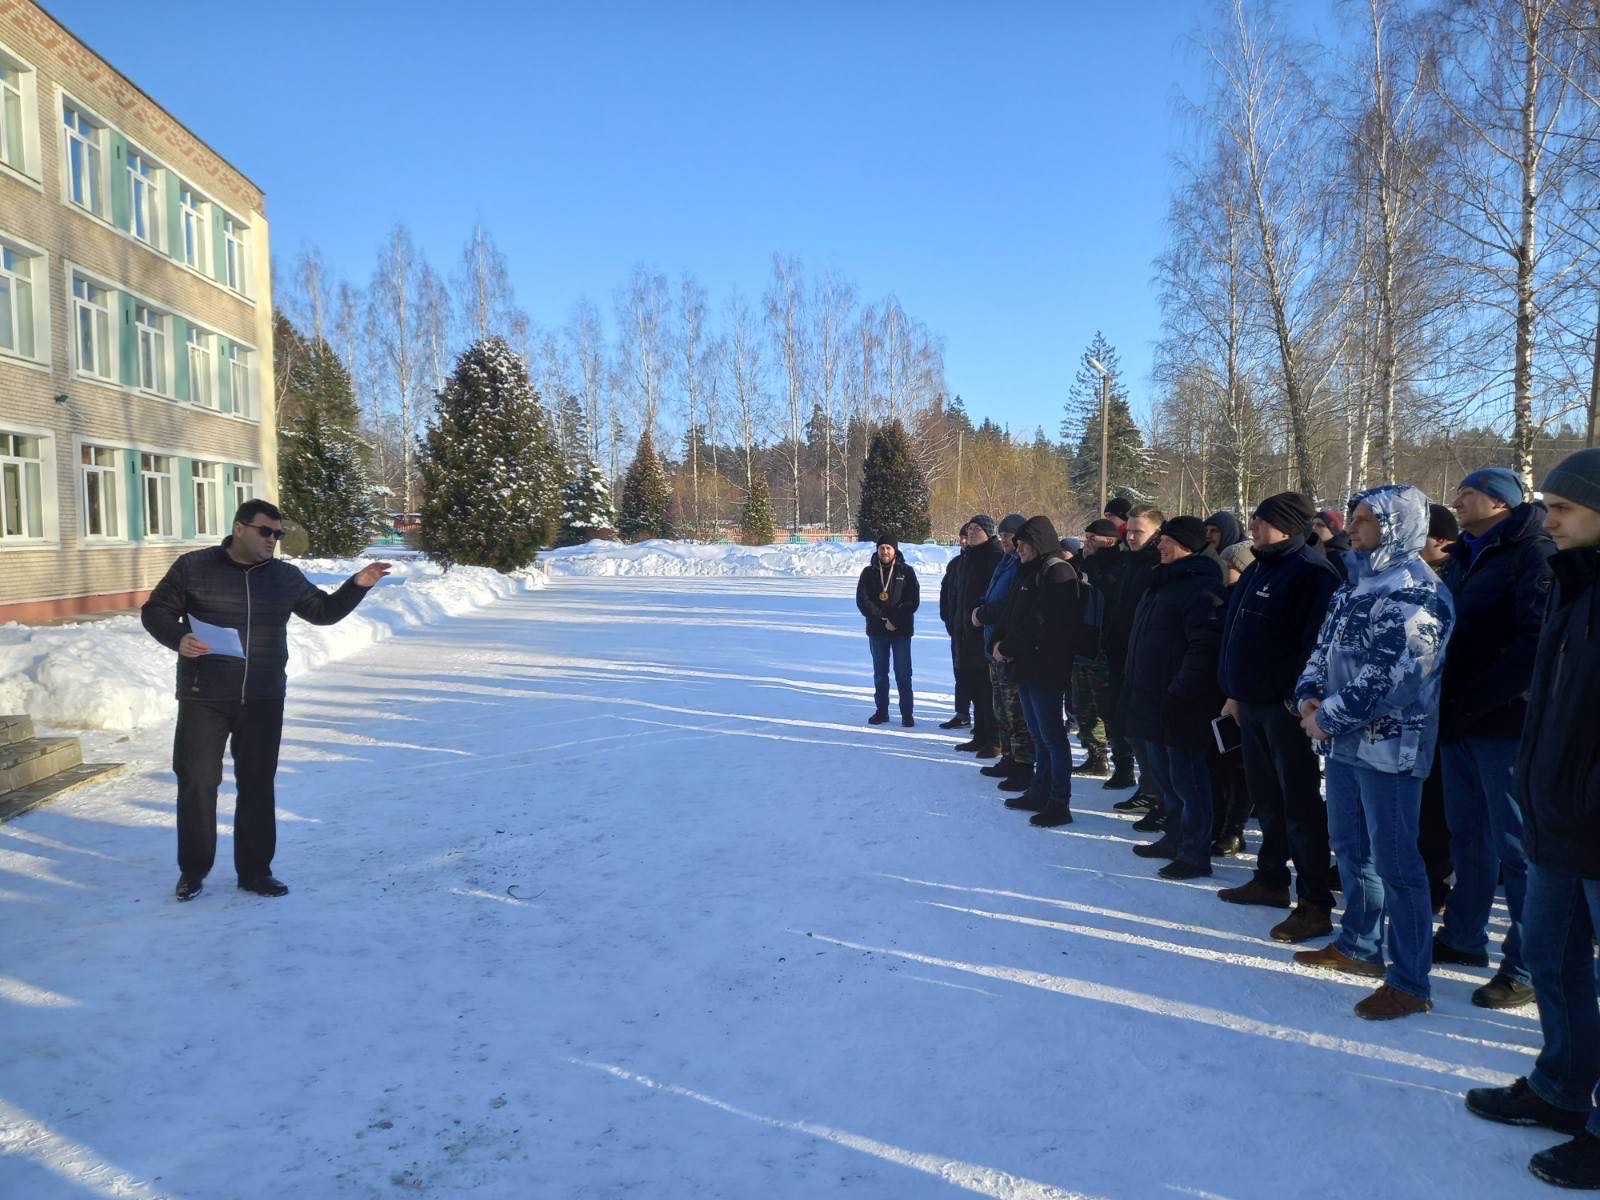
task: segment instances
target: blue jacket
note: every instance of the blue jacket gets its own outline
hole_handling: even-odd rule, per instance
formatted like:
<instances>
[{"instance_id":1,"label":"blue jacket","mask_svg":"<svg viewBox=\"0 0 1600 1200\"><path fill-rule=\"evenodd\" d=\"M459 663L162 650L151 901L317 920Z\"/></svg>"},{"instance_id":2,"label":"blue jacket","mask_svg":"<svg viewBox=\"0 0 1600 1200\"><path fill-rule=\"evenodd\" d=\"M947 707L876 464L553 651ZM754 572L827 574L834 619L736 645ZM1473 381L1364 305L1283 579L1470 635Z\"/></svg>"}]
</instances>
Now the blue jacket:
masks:
<instances>
[{"instance_id":1,"label":"blue jacket","mask_svg":"<svg viewBox=\"0 0 1600 1200\"><path fill-rule=\"evenodd\" d=\"M1353 551L1346 555L1350 581L1335 592L1316 644L1295 689L1296 704L1318 699L1317 723L1331 738L1320 746L1333 759L1385 773L1426 778L1431 770L1438 733L1438 706L1446 648L1454 622L1454 602L1419 555L1428 535L1430 509L1426 495L1411 485L1386 485L1355 494L1351 504L1366 503L1376 514L1383 533L1377 551Z\"/></svg>"},{"instance_id":2,"label":"blue jacket","mask_svg":"<svg viewBox=\"0 0 1600 1200\"><path fill-rule=\"evenodd\" d=\"M1229 592L1217 678L1225 696L1247 703L1281 703L1290 699L1317 639L1332 594L1341 580L1326 558L1311 546L1303 533L1255 553L1255 559Z\"/></svg>"},{"instance_id":3,"label":"blue jacket","mask_svg":"<svg viewBox=\"0 0 1600 1200\"><path fill-rule=\"evenodd\" d=\"M1521 735L1541 629L1549 602L1553 573L1549 560L1557 549L1544 528L1544 510L1527 502L1514 509L1477 542L1475 555L1463 540L1452 544L1446 551L1461 573L1451 590L1456 608L1456 623L1445 668L1441 701L1441 739L1448 742L1471 736L1514 740Z\"/></svg>"},{"instance_id":4,"label":"blue jacket","mask_svg":"<svg viewBox=\"0 0 1600 1200\"><path fill-rule=\"evenodd\" d=\"M1019 558L1013 553L1003 555L995 567L988 586L978 607L979 618L983 623L983 638L985 655L989 655L997 628L1004 623L1017 580L1019 567Z\"/></svg>"}]
</instances>

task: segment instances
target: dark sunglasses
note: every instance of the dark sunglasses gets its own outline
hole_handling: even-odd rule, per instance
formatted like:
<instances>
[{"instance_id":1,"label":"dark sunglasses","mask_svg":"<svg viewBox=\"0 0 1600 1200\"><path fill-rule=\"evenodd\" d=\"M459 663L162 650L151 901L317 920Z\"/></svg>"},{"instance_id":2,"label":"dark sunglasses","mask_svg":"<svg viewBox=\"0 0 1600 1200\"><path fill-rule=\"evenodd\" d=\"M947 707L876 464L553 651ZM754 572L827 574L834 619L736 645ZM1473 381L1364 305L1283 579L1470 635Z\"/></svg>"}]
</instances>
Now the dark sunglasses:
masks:
<instances>
[{"instance_id":1,"label":"dark sunglasses","mask_svg":"<svg viewBox=\"0 0 1600 1200\"><path fill-rule=\"evenodd\" d=\"M252 524L245 527L256 531L259 535L281 541L286 535L286 531L282 529L275 529L265 526Z\"/></svg>"}]
</instances>

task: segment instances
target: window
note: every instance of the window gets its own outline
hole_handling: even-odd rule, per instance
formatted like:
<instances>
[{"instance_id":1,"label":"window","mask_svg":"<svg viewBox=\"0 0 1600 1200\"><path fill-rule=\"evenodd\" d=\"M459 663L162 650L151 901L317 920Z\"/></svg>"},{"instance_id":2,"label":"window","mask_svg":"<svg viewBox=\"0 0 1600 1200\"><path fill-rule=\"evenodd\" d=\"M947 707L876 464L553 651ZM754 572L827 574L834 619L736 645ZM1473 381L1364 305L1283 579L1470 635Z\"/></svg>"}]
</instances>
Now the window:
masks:
<instances>
[{"instance_id":1,"label":"window","mask_svg":"<svg viewBox=\"0 0 1600 1200\"><path fill-rule=\"evenodd\" d=\"M161 211L158 181L159 166L151 161L147 155L130 147L127 156L130 192L130 230L134 236L156 248L160 248Z\"/></svg>"},{"instance_id":2,"label":"window","mask_svg":"<svg viewBox=\"0 0 1600 1200\"><path fill-rule=\"evenodd\" d=\"M222 505L221 466L213 463L193 462L193 491L195 531L197 537L211 537L220 535L222 525Z\"/></svg>"},{"instance_id":3,"label":"window","mask_svg":"<svg viewBox=\"0 0 1600 1200\"><path fill-rule=\"evenodd\" d=\"M205 202L191 187L183 186L179 193L183 244L181 248L183 260L189 266L202 272L207 271L209 234L203 207Z\"/></svg>"},{"instance_id":4,"label":"window","mask_svg":"<svg viewBox=\"0 0 1600 1200\"><path fill-rule=\"evenodd\" d=\"M228 363L230 387L234 413L250 419L255 419L257 415L255 401L251 386L250 352L243 347L230 343L226 352Z\"/></svg>"},{"instance_id":5,"label":"window","mask_svg":"<svg viewBox=\"0 0 1600 1200\"><path fill-rule=\"evenodd\" d=\"M84 444L79 451L82 489L81 505L84 516L84 535L90 538L118 539L122 537L120 469L121 452L112 448Z\"/></svg>"},{"instance_id":6,"label":"window","mask_svg":"<svg viewBox=\"0 0 1600 1200\"><path fill-rule=\"evenodd\" d=\"M167 338L166 333L167 316L143 304L137 304L134 309L135 323L138 341L138 358L139 386L144 390L168 395L166 361Z\"/></svg>"},{"instance_id":7,"label":"window","mask_svg":"<svg viewBox=\"0 0 1600 1200\"><path fill-rule=\"evenodd\" d=\"M248 500L255 498L255 469L247 467L234 467L233 472L233 507L235 511Z\"/></svg>"},{"instance_id":8,"label":"window","mask_svg":"<svg viewBox=\"0 0 1600 1200\"><path fill-rule=\"evenodd\" d=\"M8 245L0 244L0 349L31 358L38 356L35 333L35 300L32 257Z\"/></svg>"},{"instance_id":9,"label":"window","mask_svg":"<svg viewBox=\"0 0 1600 1200\"><path fill-rule=\"evenodd\" d=\"M190 326L187 335L188 370L191 402L198 406L209 408L217 408L213 382L213 361L210 343L212 335L201 329Z\"/></svg>"},{"instance_id":10,"label":"window","mask_svg":"<svg viewBox=\"0 0 1600 1200\"><path fill-rule=\"evenodd\" d=\"M172 514L173 486L173 461L172 457L150 454L140 454L141 485L144 502L144 531L147 537L174 537Z\"/></svg>"},{"instance_id":11,"label":"window","mask_svg":"<svg viewBox=\"0 0 1600 1200\"><path fill-rule=\"evenodd\" d=\"M67 144L68 194L72 202L99 216L105 216L102 190L102 144L103 130L78 111L71 103L66 102L64 108Z\"/></svg>"},{"instance_id":12,"label":"window","mask_svg":"<svg viewBox=\"0 0 1600 1200\"><path fill-rule=\"evenodd\" d=\"M244 225L229 214L223 212L221 219L224 237L225 261L224 282L232 289L242 294L246 292L246 265L244 247Z\"/></svg>"},{"instance_id":13,"label":"window","mask_svg":"<svg viewBox=\"0 0 1600 1200\"><path fill-rule=\"evenodd\" d=\"M43 539L43 443L41 438L28 435L0 432L0 542Z\"/></svg>"},{"instance_id":14,"label":"window","mask_svg":"<svg viewBox=\"0 0 1600 1200\"><path fill-rule=\"evenodd\" d=\"M75 273L73 280L76 367L78 371L108 379L112 377L112 349L109 292Z\"/></svg>"},{"instance_id":15,"label":"window","mask_svg":"<svg viewBox=\"0 0 1600 1200\"><path fill-rule=\"evenodd\" d=\"M18 171L25 172L27 156L25 138L27 123L24 114L23 70L0 58L0 160Z\"/></svg>"}]
</instances>

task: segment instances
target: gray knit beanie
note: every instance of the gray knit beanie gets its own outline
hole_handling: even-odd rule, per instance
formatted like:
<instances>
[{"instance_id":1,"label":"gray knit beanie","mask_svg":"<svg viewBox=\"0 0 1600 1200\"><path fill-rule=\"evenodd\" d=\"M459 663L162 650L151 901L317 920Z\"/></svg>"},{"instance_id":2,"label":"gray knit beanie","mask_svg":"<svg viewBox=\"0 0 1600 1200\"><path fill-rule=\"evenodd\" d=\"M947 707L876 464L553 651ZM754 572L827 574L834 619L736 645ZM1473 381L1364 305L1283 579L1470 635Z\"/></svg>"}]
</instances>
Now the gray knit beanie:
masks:
<instances>
[{"instance_id":1,"label":"gray knit beanie","mask_svg":"<svg viewBox=\"0 0 1600 1200\"><path fill-rule=\"evenodd\" d=\"M1541 490L1548 493L1553 493L1591 509L1600 511L1600 447L1574 452L1548 473Z\"/></svg>"},{"instance_id":2,"label":"gray knit beanie","mask_svg":"<svg viewBox=\"0 0 1600 1200\"><path fill-rule=\"evenodd\" d=\"M1016 534L1026 522L1027 518L1022 513L1010 513L999 524L998 529L1000 533Z\"/></svg>"}]
</instances>

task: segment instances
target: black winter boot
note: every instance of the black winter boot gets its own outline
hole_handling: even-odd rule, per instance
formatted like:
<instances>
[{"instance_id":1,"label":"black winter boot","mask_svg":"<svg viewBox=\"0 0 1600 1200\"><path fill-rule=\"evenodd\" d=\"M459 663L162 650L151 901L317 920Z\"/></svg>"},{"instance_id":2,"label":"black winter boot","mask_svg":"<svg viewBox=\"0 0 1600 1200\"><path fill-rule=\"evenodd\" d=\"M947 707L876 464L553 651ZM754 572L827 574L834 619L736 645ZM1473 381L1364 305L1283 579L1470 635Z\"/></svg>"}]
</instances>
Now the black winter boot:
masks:
<instances>
[{"instance_id":1,"label":"black winter boot","mask_svg":"<svg viewBox=\"0 0 1600 1200\"><path fill-rule=\"evenodd\" d=\"M1030 787L1026 792L1007 798L1004 802L1004 806L1010 809L1039 813L1044 811L1049 805L1048 795L1042 789Z\"/></svg>"},{"instance_id":2,"label":"black winter boot","mask_svg":"<svg viewBox=\"0 0 1600 1200\"><path fill-rule=\"evenodd\" d=\"M1073 818L1069 806L1056 803L1050 803L1040 811L1030 818L1030 825L1036 827L1053 828L1073 823Z\"/></svg>"},{"instance_id":3,"label":"black winter boot","mask_svg":"<svg viewBox=\"0 0 1600 1200\"><path fill-rule=\"evenodd\" d=\"M1019 765L1012 773L1000 780L997 786L999 790L1007 792L1024 792L1031 788L1035 779L1035 773L1032 765Z\"/></svg>"},{"instance_id":4,"label":"black winter boot","mask_svg":"<svg viewBox=\"0 0 1600 1200\"><path fill-rule=\"evenodd\" d=\"M938 728L946 730L970 727L971 723L970 719L959 714L950 719L939 724Z\"/></svg>"},{"instance_id":5,"label":"black winter boot","mask_svg":"<svg viewBox=\"0 0 1600 1200\"><path fill-rule=\"evenodd\" d=\"M1082 762L1074 765L1071 772L1074 775L1100 776L1109 775L1109 765L1106 759L1102 756L1091 754Z\"/></svg>"},{"instance_id":6,"label":"black winter boot","mask_svg":"<svg viewBox=\"0 0 1600 1200\"><path fill-rule=\"evenodd\" d=\"M1578 1134L1572 1140L1535 1154L1529 1161L1529 1169L1537 1177L1547 1183L1560 1187L1577 1190L1600 1190L1600 1137L1586 1131Z\"/></svg>"},{"instance_id":7,"label":"black winter boot","mask_svg":"<svg viewBox=\"0 0 1600 1200\"><path fill-rule=\"evenodd\" d=\"M1124 762L1117 764L1112 774L1102 785L1106 789L1111 790L1135 787L1137 783L1135 771L1131 764Z\"/></svg>"},{"instance_id":8,"label":"black winter boot","mask_svg":"<svg viewBox=\"0 0 1600 1200\"><path fill-rule=\"evenodd\" d=\"M1584 1130L1589 1112L1557 1108L1535 1093L1524 1076L1506 1087L1488 1087L1468 1089L1464 1102L1470 1112L1485 1119L1508 1125L1546 1127L1561 1133L1574 1134Z\"/></svg>"},{"instance_id":9,"label":"black winter boot","mask_svg":"<svg viewBox=\"0 0 1600 1200\"><path fill-rule=\"evenodd\" d=\"M974 752L982 748L981 744L975 739L968 739L970 740L955 745L954 748L957 752L965 752L969 753Z\"/></svg>"},{"instance_id":10,"label":"black winter boot","mask_svg":"<svg viewBox=\"0 0 1600 1200\"><path fill-rule=\"evenodd\" d=\"M868 724L873 725L886 724L889 718L887 711L879 710L873 713L868 719Z\"/></svg>"},{"instance_id":11,"label":"black winter boot","mask_svg":"<svg viewBox=\"0 0 1600 1200\"><path fill-rule=\"evenodd\" d=\"M1008 755L1004 755L999 759L981 768L979 774L993 778L1004 778L1014 773L1020 768Z\"/></svg>"}]
</instances>

